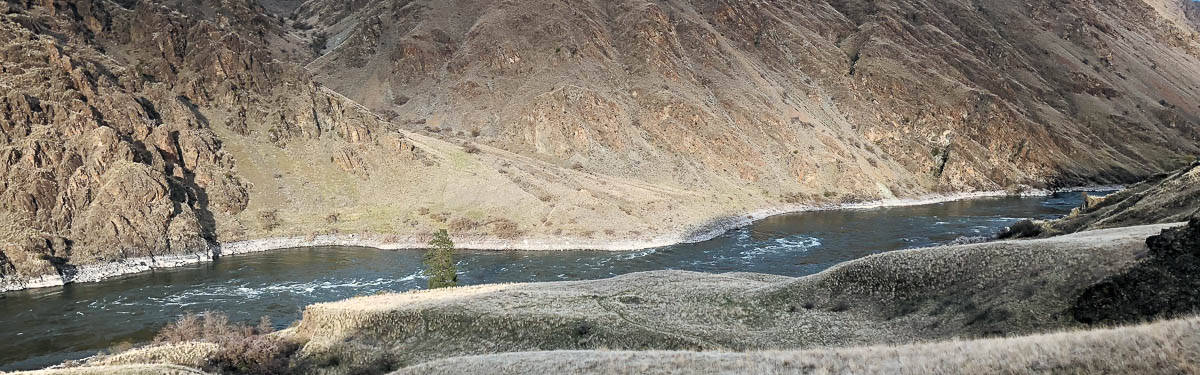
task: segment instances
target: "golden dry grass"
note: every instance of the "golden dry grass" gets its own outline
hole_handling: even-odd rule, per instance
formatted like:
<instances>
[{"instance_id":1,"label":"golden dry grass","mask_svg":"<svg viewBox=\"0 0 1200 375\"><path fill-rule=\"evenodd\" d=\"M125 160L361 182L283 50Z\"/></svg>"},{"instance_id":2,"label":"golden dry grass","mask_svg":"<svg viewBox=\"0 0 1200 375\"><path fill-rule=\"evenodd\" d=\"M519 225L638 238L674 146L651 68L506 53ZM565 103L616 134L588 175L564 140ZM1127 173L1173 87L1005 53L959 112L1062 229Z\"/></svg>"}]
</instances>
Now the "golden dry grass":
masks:
<instances>
[{"instance_id":1,"label":"golden dry grass","mask_svg":"<svg viewBox=\"0 0 1200 375\"><path fill-rule=\"evenodd\" d=\"M170 365L140 364L126 365L104 366L52 369L24 372L19 374L34 375L201 375L206 373L199 370L182 366Z\"/></svg>"},{"instance_id":2,"label":"golden dry grass","mask_svg":"<svg viewBox=\"0 0 1200 375\"><path fill-rule=\"evenodd\" d=\"M717 352L657 351L549 351L448 358L403 369L393 374L527 374L565 373L582 374L796 374L1089 374L1186 374L1200 372L1200 318L1196 317L1137 326L1087 331L1076 331L1008 338L942 342L896 346L877 346L797 351Z\"/></svg>"}]
</instances>

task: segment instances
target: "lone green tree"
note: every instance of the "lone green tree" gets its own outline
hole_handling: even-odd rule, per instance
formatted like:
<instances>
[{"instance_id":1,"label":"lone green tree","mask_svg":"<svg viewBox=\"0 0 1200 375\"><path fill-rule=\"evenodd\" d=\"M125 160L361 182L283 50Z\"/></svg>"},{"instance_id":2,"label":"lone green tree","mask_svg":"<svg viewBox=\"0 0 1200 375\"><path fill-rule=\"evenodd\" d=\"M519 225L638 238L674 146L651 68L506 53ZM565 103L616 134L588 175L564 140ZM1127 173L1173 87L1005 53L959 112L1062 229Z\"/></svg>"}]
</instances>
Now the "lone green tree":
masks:
<instances>
[{"instance_id":1,"label":"lone green tree","mask_svg":"<svg viewBox=\"0 0 1200 375\"><path fill-rule=\"evenodd\" d=\"M457 278L456 268L453 257L454 245L446 229L441 229L434 233L433 237L428 244L429 248L424 257L424 261L426 268L424 272L428 279L428 285L429 289L443 288L456 286Z\"/></svg>"}]
</instances>

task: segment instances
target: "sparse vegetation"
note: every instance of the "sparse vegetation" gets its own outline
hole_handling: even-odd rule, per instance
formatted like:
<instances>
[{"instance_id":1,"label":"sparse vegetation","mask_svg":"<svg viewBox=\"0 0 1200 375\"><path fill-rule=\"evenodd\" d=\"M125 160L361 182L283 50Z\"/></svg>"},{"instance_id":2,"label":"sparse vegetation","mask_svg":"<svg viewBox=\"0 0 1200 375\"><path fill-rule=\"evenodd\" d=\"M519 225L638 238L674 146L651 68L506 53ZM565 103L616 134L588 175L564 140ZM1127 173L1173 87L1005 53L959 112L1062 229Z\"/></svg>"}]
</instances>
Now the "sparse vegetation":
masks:
<instances>
[{"instance_id":1,"label":"sparse vegetation","mask_svg":"<svg viewBox=\"0 0 1200 375\"><path fill-rule=\"evenodd\" d=\"M498 237L504 239L513 239L519 237L521 234L517 223L507 219L498 219L492 223L493 229L493 234Z\"/></svg>"},{"instance_id":2,"label":"sparse vegetation","mask_svg":"<svg viewBox=\"0 0 1200 375\"><path fill-rule=\"evenodd\" d=\"M229 322L228 315L217 312L206 312L202 314L188 314L163 328L154 339L155 344L175 344L191 342L207 342L219 345L219 350L208 358L204 369L212 372L240 374L292 374L291 357L299 348L299 344L269 334L273 332L269 318L263 317L257 326Z\"/></svg>"},{"instance_id":3,"label":"sparse vegetation","mask_svg":"<svg viewBox=\"0 0 1200 375\"><path fill-rule=\"evenodd\" d=\"M323 52L327 45L328 41L328 36L325 32L321 32L316 34L310 42L309 47L313 52L319 54Z\"/></svg>"},{"instance_id":4,"label":"sparse vegetation","mask_svg":"<svg viewBox=\"0 0 1200 375\"><path fill-rule=\"evenodd\" d=\"M393 103L394 104L398 106L402 106L408 103L411 99L408 97L404 95L399 95L394 98Z\"/></svg>"},{"instance_id":5,"label":"sparse vegetation","mask_svg":"<svg viewBox=\"0 0 1200 375\"><path fill-rule=\"evenodd\" d=\"M457 280L457 273L453 257L454 245L448 233L444 228L434 233L433 237L428 244L429 248L424 257L424 262L426 266L424 273L428 278L428 289L434 289L452 287L456 286Z\"/></svg>"},{"instance_id":6,"label":"sparse vegetation","mask_svg":"<svg viewBox=\"0 0 1200 375\"><path fill-rule=\"evenodd\" d=\"M472 345L481 340L506 347L579 348L581 336L586 336L586 345L614 350L687 350L699 345L745 345L748 351L928 341L1026 334L1077 326L1067 314L1072 299L1099 275L1126 268L1151 231L1143 228L1095 234L1089 237L969 245L885 253L844 263L816 275L799 278L741 274L716 275L678 271L662 271L628 274L609 279L577 282L467 286L450 290L367 297L310 307L298 329L314 330L310 345L340 356L367 352L388 354L401 363L419 363L435 358L493 353L490 348ZM433 336L441 343L434 348L392 345L388 342L423 342ZM374 324L360 334L345 331L343 320ZM597 304L639 305L614 314L595 308ZM746 331L746 321L772 322ZM343 374L360 368L347 364L338 368ZM521 332L517 335L497 335L493 332ZM787 334L803 328L804 335Z\"/></svg>"},{"instance_id":7,"label":"sparse vegetation","mask_svg":"<svg viewBox=\"0 0 1200 375\"><path fill-rule=\"evenodd\" d=\"M465 142L462 146L464 152L468 153L469 154L477 154L481 152L481 151L478 146L474 144L469 142Z\"/></svg>"},{"instance_id":8,"label":"sparse vegetation","mask_svg":"<svg viewBox=\"0 0 1200 375\"><path fill-rule=\"evenodd\" d=\"M261 228L267 231L273 231L282 225L282 223L278 216L278 210L264 210L259 212L258 218Z\"/></svg>"},{"instance_id":9,"label":"sparse vegetation","mask_svg":"<svg viewBox=\"0 0 1200 375\"><path fill-rule=\"evenodd\" d=\"M468 218L457 218L449 222L449 229L457 233L463 232L467 232L471 231L475 229L479 226L479 223L475 221Z\"/></svg>"}]
</instances>

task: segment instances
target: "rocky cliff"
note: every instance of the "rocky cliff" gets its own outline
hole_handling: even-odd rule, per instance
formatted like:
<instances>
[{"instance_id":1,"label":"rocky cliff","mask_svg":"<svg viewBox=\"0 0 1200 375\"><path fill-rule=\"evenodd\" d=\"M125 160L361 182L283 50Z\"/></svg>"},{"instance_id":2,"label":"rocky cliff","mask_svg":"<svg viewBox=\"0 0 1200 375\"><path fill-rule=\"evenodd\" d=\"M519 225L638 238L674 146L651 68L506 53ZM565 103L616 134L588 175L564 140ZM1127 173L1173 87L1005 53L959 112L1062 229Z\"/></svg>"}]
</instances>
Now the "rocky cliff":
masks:
<instances>
[{"instance_id":1,"label":"rocky cliff","mask_svg":"<svg viewBox=\"0 0 1200 375\"><path fill-rule=\"evenodd\" d=\"M5 0L0 10L0 280L21 287L34 277L70 275L84 266L178 254L209 254L220 243L274 237L308 238L353 232L380 244L417 243L434 228L449 227L461 243L492 247L635 247L693 239L763 209L941 193L1127 181L1176 167L1199 151L1200 53L1196 5L1186 1L965 1L943 0L788 2L704 1L358 1Z\"/></svg>"},{"instance_id":2,"label":"rocky cliff","mask_svg":"<svg viewBox=\"0 0 1200 375\"><path fill-rule=\"evenodd\" d=\"M0 102L0 213L4 218L1 276L27 277L70 272L75 265L115 261L121 259L206 251L216 239L217 223L246 210L251 184L239 175L237 162L224 148L214 124L235 135L264 137L279 145L301 138L334 137L347 144L367 142L384 126L374 115L313 82L304 69L277 61L262 46L284 44L277 20L263 16L263 9L252 2L231 1L172 9L153 2L69 1L7 1L0 23L0 87L4 87Z\"/></svg>"},{"instance_id":3,"label":"rocky cliff","mask_svg":"<svg viewBox=\"0 0 1200 375\"><path fill-rule=\"evenodd\" d=\"M860 199L941 191L1000 190L1021 184L1047 186L1126 181L1179 166L1197 152L1200 88L1196 6L1192 1L1011 1L922 0L750 1L470 1L314 0L301 5L294 17L319 31L321 56L308 66L330 87L410 128L445 133L478 133L485 144L601 173L619 175L719 195L730 192L823 199Z\"/></svg>"}]
</instances>

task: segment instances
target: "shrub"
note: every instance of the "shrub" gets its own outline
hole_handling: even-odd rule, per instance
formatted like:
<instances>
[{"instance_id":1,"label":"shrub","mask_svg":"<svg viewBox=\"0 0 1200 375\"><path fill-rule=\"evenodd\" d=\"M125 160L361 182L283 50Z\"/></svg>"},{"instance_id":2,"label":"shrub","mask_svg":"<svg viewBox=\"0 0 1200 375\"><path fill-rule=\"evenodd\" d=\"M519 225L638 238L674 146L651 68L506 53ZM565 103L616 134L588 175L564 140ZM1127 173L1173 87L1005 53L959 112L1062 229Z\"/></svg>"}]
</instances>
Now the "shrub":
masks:
<instances>
[{"instance_id":1,"label":"shrub","mask_svg":"<svg viewBox=\"0 0 1200 375\"><path fill-rule=\"evenodd\" d=\"M328 41L328 37L326 33L322 32L316 35L310 42L309 46L313 51L315 53L321 53L326 47Z\"/></svg>"},{"instance_id":2,"label":"shrub","mask_svg":"<svg viewBox=\"0 0 1200 375\"><path fill-rule=\"evenodd\" d=\"M493 222L493 232L497 237L505 239L512 239L520 236L520 232L518 228L518 224L508 219L500 219Z\"/></svg>"},{"instance_id":3,"label":"shrub","mask_svg":"<svg viewBox=\"0 0 1200 375\"><path fill-rule=\"evenodd\" d=\"M263 317L258 326L231 323L227 315L217 312L206 312L202 314L187 314L174 323L169 324L156 335L154 342L172 344L196 341L214 343L219 346L219 350L208 358L204 369L211 372L248 374L284 374L291 373L291 357L299 348L299 344L267 334L273 332L269 318Z\"/></svg>"},{"instance_id":4,"label":"shrub","mask_svg":"<svg viewBox=\"0 0 1200 375\"><path fill-rule=\"evenodd\" d=\"M473 230L478 227L478 223L470 219L466 218L456 218L449 223L449 229L456 232L465 232Z\"/></svg>"},{"instance_id":5,"label":"shrub","mask_svg":"<svg viewBox=\"0 0 1200 375\"><path fill-rule=\"evenodd\" d=\"M463 147L464 152L468 153L469 154L477 154L481 152L481 151L475 144L469 143L464 143L462 147Z\"/></svg>"},{"instance_id":6,"label":"shrub","mask_svg":"<svg viewBox=\"0 0 1200 375\"><path fill-rule=\"evenodd\" d=\"M271 231L277 228L281 225L281 221L278 216L278 210L264 210L259 212L258 217L261 226L264 230Z\"/></svg>"}]
</instances>

